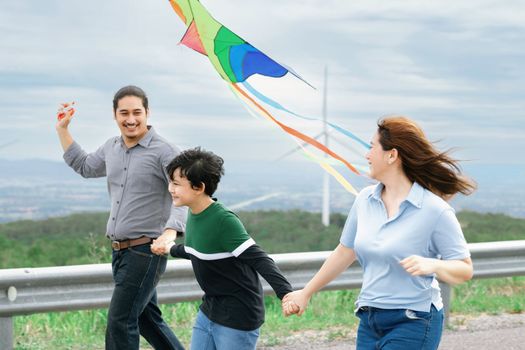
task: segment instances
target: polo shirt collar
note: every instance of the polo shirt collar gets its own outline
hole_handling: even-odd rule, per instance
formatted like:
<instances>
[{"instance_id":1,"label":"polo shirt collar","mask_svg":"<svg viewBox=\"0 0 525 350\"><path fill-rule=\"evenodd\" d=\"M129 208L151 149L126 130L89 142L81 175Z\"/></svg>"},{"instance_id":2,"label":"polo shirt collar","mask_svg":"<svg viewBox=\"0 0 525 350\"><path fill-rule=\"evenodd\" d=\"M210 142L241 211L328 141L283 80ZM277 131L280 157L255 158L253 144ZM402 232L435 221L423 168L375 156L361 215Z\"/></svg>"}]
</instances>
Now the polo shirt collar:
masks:
<instances>
[{"instance_id":1,"label":"polo shirt collar","mask_svg":"<svg viewBox=\"0 0 525 350\"><path fill-rule=\"evenodd\" d=\"M405 201L409 203L418 208L422 207L424 192L424 188L416 182L414 182L409 193L406 198ZM378 201L381 201L381 194L385 184L378 183L373 191L369 194L368 198L372 198Z\"/></svg>"},{"instance_id":2,"label":"polo shirt collar","mask_svg":"<svg viewBox=\"0 0 525 350\"><path fill-rule=\"evenodd\" d=\"M368 198L372 198L378 201L381 201L381 194L384 187L385 186L381 183L378 183L375 187L373 191L369 194Z\"/></svg>"},{"instance_id":3,"label":"polo shirt collar","mask_svg":"<svg viewBox=\"0 0 525 350\"><path fill-rule=\"evenodd\" d=\"M424 188L416 182L414 182L410 191L406 199L404 200L410 203L414 206L418 208L421 208L422 206L424 194Z\"/></svg>"}]
</instances>

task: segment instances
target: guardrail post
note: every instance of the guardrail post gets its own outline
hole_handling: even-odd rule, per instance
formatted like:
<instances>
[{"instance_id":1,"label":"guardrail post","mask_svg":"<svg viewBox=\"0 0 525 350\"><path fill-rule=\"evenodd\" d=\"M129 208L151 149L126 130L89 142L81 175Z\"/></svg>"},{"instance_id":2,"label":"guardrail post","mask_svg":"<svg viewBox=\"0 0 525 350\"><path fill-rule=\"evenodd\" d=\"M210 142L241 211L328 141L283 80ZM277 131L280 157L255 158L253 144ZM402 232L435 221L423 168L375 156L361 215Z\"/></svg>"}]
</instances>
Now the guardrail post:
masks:
<instances>
[{"instance_id":1,"label":"guardrail post","mask_svg":"<svg viewBox=\"0 0 525 350\"><path fill-rule=\"evenodd\" d=\"M439 284L440 286L442 299L444 307L444 325L446 328L449 324L449 322L450 310L452 289L450 285L446 284L447 283L440 282Z\"/></svg>"},{"instance_id":2,"label":"guardrail post","mask_svg":"<svg viewBox=\"0 0 525 350\"><path fill-rule=\"evenodd\" d=\"M4 349L9 350L13 349L13 318L11 317L0 317L0 349Z\"/></svg>"}]
</instances>

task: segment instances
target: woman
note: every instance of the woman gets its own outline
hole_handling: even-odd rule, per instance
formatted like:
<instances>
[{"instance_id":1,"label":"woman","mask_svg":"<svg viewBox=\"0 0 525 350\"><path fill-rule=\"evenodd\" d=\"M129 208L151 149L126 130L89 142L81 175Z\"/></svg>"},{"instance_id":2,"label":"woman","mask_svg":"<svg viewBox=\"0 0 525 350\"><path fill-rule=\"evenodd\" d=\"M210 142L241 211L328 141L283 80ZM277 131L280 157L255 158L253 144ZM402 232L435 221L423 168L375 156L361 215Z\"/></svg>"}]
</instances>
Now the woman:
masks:
<instances>
[{"instance_id":1,"label":"woman","mask_svg":"<svg viewBox=\"0 0 525 350\"><path fill-rule=\"evenodd\" d=\"M340 243L327 259L319 271L303 289L289 294L283 300L283 309L286 315L303 313L312 295L338 276L357 259L363 268L363 285L356 303L356 314L360 320L357 337L357 349L438 349L443 323L443 306L437 279L449 284L456 284L472 279L473 270L469 252L461 229L453 210L446 200L457 193L470 194L475 188L474 183L460 175L457 162L444 153L437 151L414 122L404 117L390 117L380 121L367 156L371 177L380 182L376 185L363 189L355 200L340 238Z\"/></svg>"}]
</instances>

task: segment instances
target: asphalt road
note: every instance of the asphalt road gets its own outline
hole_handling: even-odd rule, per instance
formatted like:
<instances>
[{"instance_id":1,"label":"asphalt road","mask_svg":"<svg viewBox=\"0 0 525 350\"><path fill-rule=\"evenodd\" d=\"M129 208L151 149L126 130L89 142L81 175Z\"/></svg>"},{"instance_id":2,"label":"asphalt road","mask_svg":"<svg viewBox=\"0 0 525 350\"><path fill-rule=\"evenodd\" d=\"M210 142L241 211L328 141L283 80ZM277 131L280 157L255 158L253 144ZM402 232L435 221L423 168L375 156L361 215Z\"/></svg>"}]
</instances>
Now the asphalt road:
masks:
<instances>
[{"instance_id":1,"label":"asphalt road","mask_svg":"<svg viewBox=\"0 0 525 350\"><path fill-rule=\"evenodd\" d=\"M444 331L439 350L463 350L467 349L486 350L525 350L525 314L503 314L501 315L484 315L475 317L463 316L455 316L451 317L450 328ZM355 330L331 329L331 330L299 332L283 340L279 345L271 346L260 345L257 349L266 350L290 350L294 349L307 350L315 349L322 350L344 350L355 349Z\"/></svg>"}]
</instances>

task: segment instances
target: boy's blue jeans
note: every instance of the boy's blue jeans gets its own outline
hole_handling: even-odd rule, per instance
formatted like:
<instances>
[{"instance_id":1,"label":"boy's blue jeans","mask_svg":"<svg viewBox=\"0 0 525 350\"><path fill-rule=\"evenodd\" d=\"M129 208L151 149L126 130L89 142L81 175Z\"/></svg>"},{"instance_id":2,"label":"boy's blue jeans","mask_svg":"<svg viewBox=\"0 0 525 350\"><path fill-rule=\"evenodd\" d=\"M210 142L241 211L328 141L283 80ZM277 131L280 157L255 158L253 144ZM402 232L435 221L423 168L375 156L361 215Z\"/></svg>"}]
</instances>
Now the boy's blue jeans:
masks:
<instances>
[{"instance_id":1,"label":"boy's blue jeans","mask_svg":"<svg viewBox=\"0 0 525 350\"><path fill-rule=\"evenodd\" d=\"M151 254L150 244L145 244L118 251L113 251L112 264L113 278L115 282L115 287L108 312L106 335L106 349L114 349L139 350L140 334L156 349L185 349L163 319L157 304L156 286L167 265L167 257Z\"/></svg>"},{"instance_id":2,"label":"boy's blue jeans","mask_svg":"<svg viewBox=\"0 0 525 350\"><path fill-rule=\"evenodd\" d=\"M212 321L201 311L199 310L193 329L191 341L191 350L252 350L256 349L256 345L259 335L259 328L251 331L244 331L223 326Z\"/></svg>"},{"instance_id":3,"label":"boy's blue jeans","mask_svg":"<svg viewBox=\"0 0 525 350\"><path fill-rule=\"evenodd\" d=\"M356 314L360 320L357 337L357 350L433 350L438 349L443 327L443 310L438 311L432 304L430 312L423 312L404 309L382 309L370 307L360 307Z\"/></svg>"}]
</instances>

